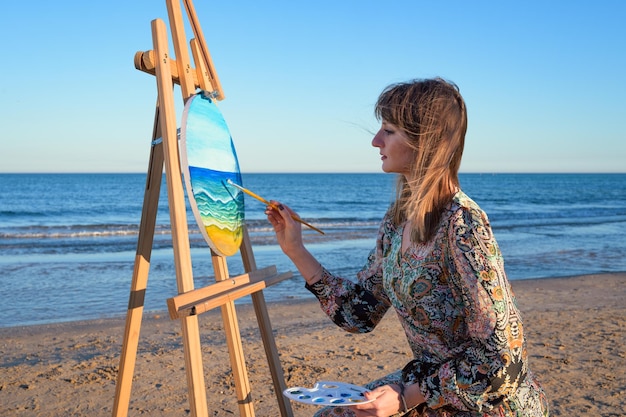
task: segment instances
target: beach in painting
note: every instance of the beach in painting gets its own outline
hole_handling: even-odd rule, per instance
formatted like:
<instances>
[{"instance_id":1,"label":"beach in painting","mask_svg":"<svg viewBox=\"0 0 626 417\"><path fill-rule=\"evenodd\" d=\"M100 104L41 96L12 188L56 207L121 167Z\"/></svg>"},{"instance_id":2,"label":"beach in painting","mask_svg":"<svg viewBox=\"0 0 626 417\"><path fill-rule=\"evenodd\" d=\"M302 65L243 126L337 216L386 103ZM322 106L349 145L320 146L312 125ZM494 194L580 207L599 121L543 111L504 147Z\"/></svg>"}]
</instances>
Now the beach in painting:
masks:
<instances>
[{"instance_id":1,"label":"beach in painting","mask_svg":"<svg viewBox=\"0 0 626 417\"><path fill-rule=\"evenodd\" d=\"M4 313L0 319L0 416L64 416L111 415L146 176L139 174L1 174L0 181L0 283L5 294ZM523 315L532 369L547 391L554 416L583 415L626 416L626 347L626 240L626 174L462 174L461 185L487 212L505 257L505 265ZM275 264L280 272L293 271L295 277L264 291L287 386L313 386L318 379L362 384L403 366L411 357L396 317L391 312L372 334L356 335L343 332L326 319L291 264L281 255L265 218L263 203L245 198L245 217L259 268ZM296 209L303 219L327 232L323 235L304 229L309 247L328 269L348 277L354 276L373 244L377 226L393 195L393 177L376 174L243 174L242 185L269 199L278 200ZM165 300L177 293L166 197L161 196L129 415L174 416L189 414L180 322L168 319ZM208 408L212 416L239 416L221 316L218 308L199 316ZM279 415L258 326L248 297L236 302L256 416ZM189 209L188 216L196 288L213 281L209 248ZM231 276L244 271L237 254L227 260ZM296 417L313 414L314 406L292 403Z\"/></svg>"},{"instance_id":2,"label":"beach in painting","mask_svg":"<svg viewBox=\"0 0 626 417\"><path fill-rule=\"evenodd\" d=\"M197 216L197 222L204 237L209 242L224 256L230 256L237 253L242 240L244 216L244 199L241 191L227 185L228 179L241 183L241 176L237 173L216 171L189 166L190 182L193 191L195 208L194 212Z\"/></svg>"}]
</instances>

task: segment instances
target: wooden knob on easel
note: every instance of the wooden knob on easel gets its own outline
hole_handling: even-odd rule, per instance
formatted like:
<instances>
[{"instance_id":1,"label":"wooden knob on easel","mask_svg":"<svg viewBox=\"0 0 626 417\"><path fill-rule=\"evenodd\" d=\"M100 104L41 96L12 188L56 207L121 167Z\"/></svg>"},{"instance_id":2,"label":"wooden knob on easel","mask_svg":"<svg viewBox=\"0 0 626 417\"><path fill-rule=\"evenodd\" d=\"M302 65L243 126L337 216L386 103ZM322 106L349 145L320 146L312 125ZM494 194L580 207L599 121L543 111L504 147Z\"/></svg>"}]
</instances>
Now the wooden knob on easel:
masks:
<instances>
[{"instance_id":1,"label":"wooden knob on easel","mask_svg":"<svg viewBox=\"0 0 626 417\"><path fill-rule=\"evenodd\" d=\"M145 72L150 72L155 70L156 64L154 60L154 51L150 50L148 51L139 51L135 54L134 63L136 69Z\"/></svg>"}]
</instances>

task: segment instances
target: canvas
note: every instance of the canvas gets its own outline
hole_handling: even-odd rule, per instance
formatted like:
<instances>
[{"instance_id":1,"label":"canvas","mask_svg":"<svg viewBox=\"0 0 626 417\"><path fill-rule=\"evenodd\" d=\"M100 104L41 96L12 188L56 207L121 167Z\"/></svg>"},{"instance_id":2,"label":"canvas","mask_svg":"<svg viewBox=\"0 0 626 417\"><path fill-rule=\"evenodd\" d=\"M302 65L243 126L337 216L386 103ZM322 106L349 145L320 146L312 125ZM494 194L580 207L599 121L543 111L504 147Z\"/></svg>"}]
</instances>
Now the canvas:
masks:
<instances>
[{"instance_id":1,"label":"canvas","mask_svg":"<svg viewBox=\"0 0 626 417\"><path fill-rule=\"evenodd\" d=\"M225 120L213 100L206 94L200 93L188 98L182 116L180 143L181 165L187 193L194 216L204 237L211 249L221 256L230 256L237 252L242 242L244 215L244 201L243 194L235 188L226 185L229 180L238 185L242 184L238 161L233 141Z\"/></svg>"}]
</instances>

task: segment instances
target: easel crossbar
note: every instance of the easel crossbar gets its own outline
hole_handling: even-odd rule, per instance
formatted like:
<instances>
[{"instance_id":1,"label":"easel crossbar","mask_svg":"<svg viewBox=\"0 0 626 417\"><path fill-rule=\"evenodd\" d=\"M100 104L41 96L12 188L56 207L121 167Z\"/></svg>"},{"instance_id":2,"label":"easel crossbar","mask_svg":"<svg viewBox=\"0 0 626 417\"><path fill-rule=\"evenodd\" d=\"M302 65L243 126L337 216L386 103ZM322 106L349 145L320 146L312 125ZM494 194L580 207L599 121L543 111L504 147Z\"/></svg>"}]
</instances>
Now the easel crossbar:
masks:
<instances>
[{"instance_id":1,"label":"easel crossbar","mask_svg":"<svg viewBox=\"0 0 626 417\"><path fill-rule=\"evenodd\" d=\"M144 52L140 51L135 54L134 63L136 69L152 75L156 75L156 69L155 54L153 50L149 50ZM181 85L181 80L179 74L177 61L171 57L168 61L170 68L173 83ZM190 75L193 79L194 88L201 88L203 87L198 78L196 71L192 71Z\"/></svg>"},{"instance_id":2,"label":"easel crossbar","mask_svg":"<svg viewBox=\"0 0 626 417\"><path fill-rule=\"evenodd\" d=\"M225 281L218 282L202 288L190 291L168 299L167 302L169 314L172 320L192 315L197 315L256 292L290 278L294 275L290 272L276 274L276 266L272 266L265 268L253 271Z\"/></svg>"}]
</instances>

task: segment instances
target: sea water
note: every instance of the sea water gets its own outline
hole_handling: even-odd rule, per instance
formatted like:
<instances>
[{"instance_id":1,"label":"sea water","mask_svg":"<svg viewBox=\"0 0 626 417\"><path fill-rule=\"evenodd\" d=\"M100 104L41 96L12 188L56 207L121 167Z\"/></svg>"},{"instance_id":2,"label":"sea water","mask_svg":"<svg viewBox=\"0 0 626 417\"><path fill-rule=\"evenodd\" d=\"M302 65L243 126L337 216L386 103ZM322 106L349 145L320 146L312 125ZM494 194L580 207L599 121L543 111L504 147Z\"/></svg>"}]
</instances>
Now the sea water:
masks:
<instances>
[{"instance_id":1,"label":"sea water","mask_svg":"<svg viewBox=\"0 0 626 417\"><path fill-rule=\"evenodd\" d=\"M126 313L142 209L146 176L142 174L0 174L0 292L3 302L0 327L122 316ZM507 274L510 280L626 271L626 174L460 174L461 186L487 213L504 256ZM323 236L305 227L304 236L309 248L331 272L353 278L373 247L379 222L394 196L395 176L385 174L242 174L243 185L266 199L275 199L295 209L303 219L326 232ZM246 196L245 215L258 268L275 265L280 272L293 271L294 277L264 291L267 301L312 297L303 287L303 282L296 269L280 251L264 214L264 204ZM145 305L147 311L166 310L166 300L177 293L165 178L161 190ZM195 287L202 287L214 281L210 252L190 209L187 213ZM233 276L244 272L239 254L228 258L228 269ZM247 297L238 302L249 302Z\"/></svg>"}]
</instances>

